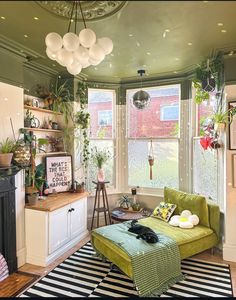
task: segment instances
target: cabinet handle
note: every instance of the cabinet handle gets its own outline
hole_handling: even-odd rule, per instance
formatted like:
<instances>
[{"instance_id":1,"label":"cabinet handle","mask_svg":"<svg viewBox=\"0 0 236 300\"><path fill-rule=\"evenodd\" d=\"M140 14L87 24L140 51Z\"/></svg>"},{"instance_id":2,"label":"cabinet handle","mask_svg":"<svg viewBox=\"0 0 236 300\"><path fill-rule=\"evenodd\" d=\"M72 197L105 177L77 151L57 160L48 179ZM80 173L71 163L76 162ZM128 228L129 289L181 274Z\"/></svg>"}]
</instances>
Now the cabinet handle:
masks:
<instances>
[{"instance_id":1,"label":"cabinet handle","mask_svg":"<svg viewBox=\"0 0 236 300\"><path fill-rule=\"evenodd\" d=\"M68 212L71 212L73 210L69 209Z\"/></svg>"},{"instance_id":2,"label":"cabinet handle","mask_svg":"<svg viewBox=\"0 0 236 300\"><path fill-rule=\"evenodd\" d=\"M71 208L71 211L75 211L75 209L73 208Z\"/></svg>"}]
</instances>

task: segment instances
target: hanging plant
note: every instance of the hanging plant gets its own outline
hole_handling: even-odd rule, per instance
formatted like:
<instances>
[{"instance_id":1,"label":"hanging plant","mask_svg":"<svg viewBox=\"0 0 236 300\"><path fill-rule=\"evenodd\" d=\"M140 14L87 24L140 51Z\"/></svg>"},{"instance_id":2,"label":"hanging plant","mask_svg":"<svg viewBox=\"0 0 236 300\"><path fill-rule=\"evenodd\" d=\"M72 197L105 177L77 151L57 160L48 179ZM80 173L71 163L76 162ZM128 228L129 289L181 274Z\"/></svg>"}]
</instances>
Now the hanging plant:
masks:
<instances>
[{"instance_id":1,"label":"hanging plant","mask_svg":"<svg viewBox=\"0 0 236 300\"><path fill-rule=\"evenodd\" d=\"M213 92L216 88L218 92L222 89L224 82L224 75L223 53L221 52L216 53L218 54L213 54L209 57L208 57L196 68L195 72L195 76L193 80L193 83L196 90L195 101L197 104L201 104L204 101L206 101L210 99L210 92Z\"/></svg>"},{"instance_id":2,"label":"hanging plant","mask_svg":"<svg viewBox=\"0 0 236 300\"><path fill-rule=\"evenodd\" d=\"M83 152L83 163L86 169L88 165L89 156L90 152L89 151L89 145L88 130L90 122L90 115L87 110L88 97L87 94L87 85L85 82L79 81L76 96L78 96L78 100L80 105L80 111L77 112L74 117L74 121L75 127L80 129L81 131L83 147L82 154Z\"/></svg>"},{"instance_id":3,"label":"hanging plant","mask_svg":"<svg viewBox=\"0 0 236 300\"><path fill-rule=\"evenodd\" d=\"M154 157L153 148L152 141L151 139L150 144L151 142L148 156L148 160L150 168L150 180L154 179L153 178L152 173L152 167L154 164Z\"/></svg>"}]
</instances>

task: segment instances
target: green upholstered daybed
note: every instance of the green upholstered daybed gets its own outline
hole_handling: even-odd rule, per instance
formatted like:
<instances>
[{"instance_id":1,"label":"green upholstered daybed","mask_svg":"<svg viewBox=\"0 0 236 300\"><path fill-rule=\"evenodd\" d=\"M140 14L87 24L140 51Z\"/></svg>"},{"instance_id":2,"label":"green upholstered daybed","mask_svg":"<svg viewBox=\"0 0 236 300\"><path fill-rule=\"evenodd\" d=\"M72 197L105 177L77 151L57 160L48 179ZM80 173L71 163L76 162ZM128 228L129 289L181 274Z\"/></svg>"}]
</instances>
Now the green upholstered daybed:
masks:
<instances>
[{"instance_id":1,"label":"green upholstered daybed","mask_svg":"<svg viewBox=\"0 0 236 300\"><path fill-rule=\"evenodd\" d=\"M165 187L164 192L164 201L167 202L177 204L174 214L179 214L186 209L199 216L200 221L198 225L191 229L185 229L173 227L164 221L153 217L149 217L144 219L139 220L139 223L149 227L156 231L167 235L176 241L179 248L181 259L186 258L211 248L217 245L219 241L219 227L220 211L218 206L212 202L206 201L205 197L186 193ZM93 230L91 235L94 248L121 269L126 274L131 278L133 278L131 260L127 253L126 253L111 241Z\"/></svg>"}]
</instances>

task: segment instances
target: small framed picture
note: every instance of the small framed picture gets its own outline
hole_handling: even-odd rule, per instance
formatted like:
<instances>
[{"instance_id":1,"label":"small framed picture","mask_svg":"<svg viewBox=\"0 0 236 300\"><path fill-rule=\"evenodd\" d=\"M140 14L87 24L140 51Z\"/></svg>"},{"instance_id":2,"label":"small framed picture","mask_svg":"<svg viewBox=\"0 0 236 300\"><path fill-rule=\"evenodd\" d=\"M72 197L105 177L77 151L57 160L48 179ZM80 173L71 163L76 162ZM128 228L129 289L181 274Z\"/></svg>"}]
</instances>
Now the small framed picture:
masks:
<instances>
[{"instance_id":1,"label":"small framed picture","mask_svg":"<svg viewBox=\"0 0 236 300\"><path fill-rule=\"evenodd\" d=\"M236 150L236 115L234 115L233 118L232 122L229 125L229 150ZM230 101L228 104L228 109L236 108L236 101Z\"/></svg>"},{"instance_id":2,"label":"small framed picture","mask_svg":"<svg viewBox=\"0 0 236 300\"><path fill-rule=\"evenodd\" d=\"M49 188L49 193L61 192L65 192L70 190L73 182L72 163L72 156L70 155L67 155L63 156L46 156L46 177Z\"/></svg>"}]
</instances>

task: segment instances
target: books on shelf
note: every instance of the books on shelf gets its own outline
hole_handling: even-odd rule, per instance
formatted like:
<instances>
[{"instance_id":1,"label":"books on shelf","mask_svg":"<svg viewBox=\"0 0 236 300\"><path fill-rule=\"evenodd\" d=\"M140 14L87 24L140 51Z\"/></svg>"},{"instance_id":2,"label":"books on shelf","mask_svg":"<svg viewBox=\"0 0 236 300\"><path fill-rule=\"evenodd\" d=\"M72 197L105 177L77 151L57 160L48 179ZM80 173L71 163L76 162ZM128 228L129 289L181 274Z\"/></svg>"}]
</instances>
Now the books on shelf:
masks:
<instances>
[{"instance_id":1,"label":"books on shelf","mask_svg":"<svg viewBox=\"0 0 236 300\"><path fill-rule=\"evenodd\" d=\"M120 217L126 214L124 213L126 212L123 212L119 210L114 210L116 211L112 211L112 216L116 217Z\"/></svg>"}]
</instances>

